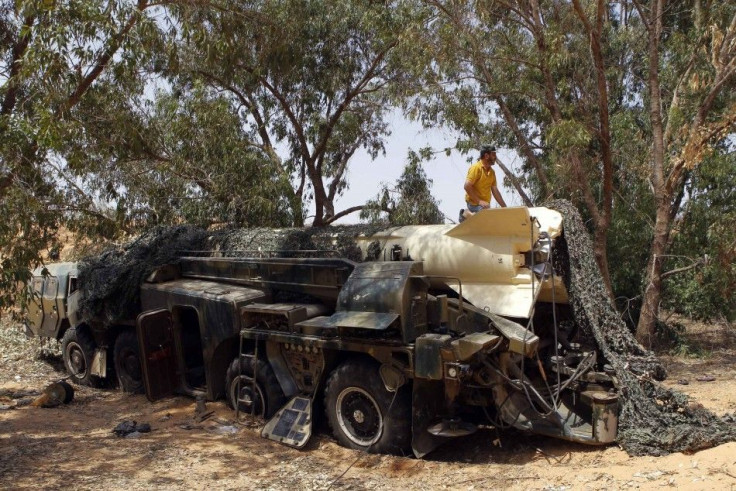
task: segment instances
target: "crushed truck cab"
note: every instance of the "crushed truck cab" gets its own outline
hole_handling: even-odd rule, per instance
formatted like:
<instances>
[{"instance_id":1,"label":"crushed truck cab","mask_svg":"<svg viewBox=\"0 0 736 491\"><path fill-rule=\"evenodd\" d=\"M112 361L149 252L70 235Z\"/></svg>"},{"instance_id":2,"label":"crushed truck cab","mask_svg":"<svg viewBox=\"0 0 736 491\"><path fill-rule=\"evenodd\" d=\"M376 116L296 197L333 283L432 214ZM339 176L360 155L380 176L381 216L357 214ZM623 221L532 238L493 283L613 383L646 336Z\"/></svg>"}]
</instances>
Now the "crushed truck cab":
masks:
<instances>
[{"instance_id":1,"label":"crushed truck cab","mask_svg":"<svg viewBox=\"0 0 736 491\"><path fill-rule=\"evenodd\" d=\"M449 439L466 435L483 426L508 427L588 444L603 444L615 441L618 411L616 381L593 348L578 343L564 283L552 261L552 251L563 230L560 214L545 208L512 208L481 211L461 224L394 228L356 240L364 254L362 263L342 258L256 258L186 257L153 273L141 288L142 311L136 321L145 390L152 400L176 392L216 399L224 395L236 411L255 414L267 419L261 435L301 449L308 440L320 406L337 440L345 446L375 452L408 453L421 457Z\"/></svg>"}]
</instances>

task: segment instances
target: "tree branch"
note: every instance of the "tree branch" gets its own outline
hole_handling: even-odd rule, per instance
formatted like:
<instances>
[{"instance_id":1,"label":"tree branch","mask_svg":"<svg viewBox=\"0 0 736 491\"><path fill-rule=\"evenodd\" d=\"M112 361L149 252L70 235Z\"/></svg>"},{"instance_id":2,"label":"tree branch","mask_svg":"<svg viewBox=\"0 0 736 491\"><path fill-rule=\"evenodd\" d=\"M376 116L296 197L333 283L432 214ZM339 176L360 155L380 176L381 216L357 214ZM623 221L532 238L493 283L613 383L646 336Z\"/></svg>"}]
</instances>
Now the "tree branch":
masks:
<instances>
[{"instance_id":1,"label":"tree branch","mask_svg":"<svg viewBox=\"0 0 736 491\"><path fill-rule=\"evenodd\" d=\"M707 255L702 258L697 259L692 261L690 265L661 273L661 279L664 279L670 276L681 273L685 272L698 267L707 265L709 259Z\"/></svg>"},{"instance_id":2,"label":"tree branch","mask_svg":"<svg viewBox=\"0 0 736 491\"><path fill-rule=\"evenodd\" d=\"M136 11L132 13L125 24L119 32L112 36L106 48L97 60L93 67L81 81L72 93L56 112L57 115L62 115L75 106L93 83L108 65L109 62L121 46L124 39L132 28L139 22L142 12L148 7L147 0L138 0Z\"/></svg>"},{"instance_id":3,"label":"tree branch","mask_svg":"<svg viewBox=\"0 0 736 491\"><path fill-rule=\"evenodd\" d=\"M512 183L512 184L524 202L526 207L533 207L534 205L530 198L526 194L523 189L518 179L510 170L501 160L497 158L496 163L503 171Z\"/></svg>"},{"instance_id":4,"label":"tree branch","mask_svg":"<svg viewBox=\"0 0 736 491\"><path fill-rule=\"evenodd\" d=\"M339 219L354 212L359 211L365 208L365 205L357 205L359 206L354 206L346 209L342 211L324 219L324 225L329 225L333 223Z\"/></svg>"},{"instance_id":5,"label":"tree branch","mask_svg":"<svg viewBox=\"0 0 736 491\"><path fill-rule=\"evenodd\" d=\"M21 35L17 43L13 44L10 72L6 82L7 91L0 110L0 115L5 116L11 114L15 105L17 97L17 91L19 86L17 78L22 66L22 61L31 39L32 25L35 21L35 16L29 15L24 20L21 29Z\"/></svg>"}]
</instances>

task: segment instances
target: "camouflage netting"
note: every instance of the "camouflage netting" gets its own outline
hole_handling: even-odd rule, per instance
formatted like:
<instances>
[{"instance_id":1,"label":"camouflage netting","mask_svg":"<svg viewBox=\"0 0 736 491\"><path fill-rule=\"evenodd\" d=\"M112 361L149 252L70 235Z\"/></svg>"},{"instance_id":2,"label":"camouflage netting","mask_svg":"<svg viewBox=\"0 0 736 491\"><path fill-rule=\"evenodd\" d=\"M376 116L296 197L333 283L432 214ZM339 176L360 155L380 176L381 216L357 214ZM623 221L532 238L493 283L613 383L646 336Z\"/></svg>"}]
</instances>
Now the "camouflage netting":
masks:
<instances>
[{"instance_id":1,"label":"camouflage netting","mask_svg":"<svg viewBox=\"0 0 736 491\"><path fill-rule=\"evenodd\" d=\"M356 242L356 237L373 235L386 226L356 225L349 226L335 226L324 228L290 228L280 229L260 228L227 230L216 234L209 238L206 248L211 251L219 251L225 255L233 256L270 257L303 257L308 256L345 258L355 261L361 261L361 251Z\"/></svg>"},{"instance_id":2,"label":"camouflage netting","mask_svg":"<svg viewBox=\"0 0 736 491\"><path fill-rule=\"evenodd\" d=\"M128 319L133 319L140 310L139 286L149 274L162 265L176 263L183 250L201 249L207 236L204 230L191 226L177 226L175 227L157 227L146 233L122 247L109 249L99 255L85 258L79 263L79 279L82 296L80 311L83 320L89 322L93 319L101 321L106 324L113 324Z\"/></svg>"},{"instance_id":3,"label":"camouflage netting","mask_svg":"<svg viewBox=\"0 0 736 491\"><path fill-rule=\"evenodd\" d=\"M575 318L584 336L592 337L608 363L612 366L620 384L620 412L618 442L631 455L662 455L672 452L692 452L736 440L736 425L726 422L696 403L691 402L686 394L662 386L654 381L664 379L665 370L654 356L638 343L611 303L595 260L589 235L575 207L570 202L558 200L546 205L563 213L564 239L557 242L556 260L566 265L566 284Z\"/></svg>"},{"instance_id":4,"label":"camouflage netting","mask_svg":"<svg viewBox=\"0 0 736 491\"><path fill-rule=\"evenodd\" d=\"M99 255L85 258L80 264L80 284L83 292L80 310L83 318L88 322L92 319L99 320L106 324L113 324L132 319L140 312L139 286L149 274L160 266L177 263L180 257L188 255L220 255L236 257L303 257L307 256L347 258L356 261L361 261L361 252L354 239L360 235L372 235L384 227L362 225L304 229L290 228L280 229L262 228L225 230L210 232L192 226L156 227L124 246L108 250Z\"/></svg>"},{"instance_id":5,"label":"camouflage netting","mask_svg":"<svg viewBox=\"0 0 736 491\"><path fill-rule=\"evenodd\" d=\"M576 209L567 201L556 201L546 205L561 212L564 217L564 238L558 241L555 257L556 267L563 266L572 307L582 335L599 347L607 363L612 366L620 383L621 412L619 426L619 443L631 455L660 455L677 451L691 452L736 439L736 425L725 422L696 404L691 403L686 395L663 387L652 380L665 378L665 371L657 359L637 342L610 302L594 258L589 236ZM132 318L140 311L139 286L150 273L160 266L177 262L181 256L199 254L249 257L341 257L360 262L361 256L355 238L361 235L371 236L384 227L358 225L305 229L277 229L263 228L224 230L213 233L189 226L153 229L127 245L84 260L80 265L80 283L84 291L83 318L98 319L109 324ZM369 256L380 260L378 242L369 245Z\"/></svg>"}]
</instances>

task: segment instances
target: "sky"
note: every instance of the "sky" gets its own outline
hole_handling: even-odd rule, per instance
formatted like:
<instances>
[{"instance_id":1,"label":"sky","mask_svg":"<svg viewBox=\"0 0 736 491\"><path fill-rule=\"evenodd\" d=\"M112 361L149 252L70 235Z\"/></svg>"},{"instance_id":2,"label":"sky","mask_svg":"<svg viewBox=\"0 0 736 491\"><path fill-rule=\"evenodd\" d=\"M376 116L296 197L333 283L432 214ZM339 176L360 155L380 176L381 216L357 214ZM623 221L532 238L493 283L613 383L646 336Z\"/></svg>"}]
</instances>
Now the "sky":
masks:
<instances>
[{"instance_id":1,"label":"sky","mask_svg":"<svg viewBox=\"0 0 736 491\"><path fill-rule=\"evenodd\" d=\"M395 114L391 122L392 134L386 141L386 153L373 161L366 151L356 152L350 164L347 176L349 187L336 201L335 211L338 212L349 207L363 204L368 200L376 197L384 182L391 187L402 174L410 148L416 151L423 147L430 146L437 151L456 146L457 134L447 129L438 128L426 130L419 124L408 121L399 114ZM470 155L463 155L454 149L449 157L443 152L438 152L433 160L423 163L427 177L433 181L431 189L447 222L452 223L457 220L459 210L465 207L463 186L470 158L475 162L480 155L475 151ZM511 186L507 187L503 185L503 172L499 167L494 167L501 192L508 206L521 206L523 202ZM498 148L497 157L508 167L514 169L521 164L516 153L503 148ZM359 223L359 213L354 213L336 222L342 224ZM492 143L483 141L478 144ZM497 206L494 200L492 206Z\"/></svg>"}]
</instances>

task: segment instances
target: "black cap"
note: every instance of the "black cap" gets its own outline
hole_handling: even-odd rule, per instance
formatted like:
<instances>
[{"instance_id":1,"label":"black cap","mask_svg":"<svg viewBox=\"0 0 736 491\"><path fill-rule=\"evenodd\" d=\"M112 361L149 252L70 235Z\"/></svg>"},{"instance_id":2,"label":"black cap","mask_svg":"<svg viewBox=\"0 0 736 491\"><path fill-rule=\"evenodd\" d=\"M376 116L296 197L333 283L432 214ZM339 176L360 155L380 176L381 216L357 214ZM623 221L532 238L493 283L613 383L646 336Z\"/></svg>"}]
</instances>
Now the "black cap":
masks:
<instances>
[{"instance_id":1,"label":"black cap","mask_svg":"<svg viewBox=\"0 0 736 491\"><path fill-rule=\"evenodd\" d=\"M486 153L492 152L496 153L496 147L492 145L483 145L480 149L480 155L481 159Z\"/></svg>"}]
</instances>

